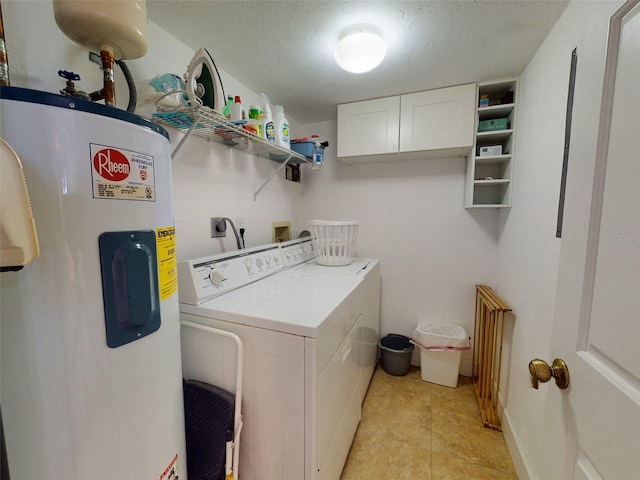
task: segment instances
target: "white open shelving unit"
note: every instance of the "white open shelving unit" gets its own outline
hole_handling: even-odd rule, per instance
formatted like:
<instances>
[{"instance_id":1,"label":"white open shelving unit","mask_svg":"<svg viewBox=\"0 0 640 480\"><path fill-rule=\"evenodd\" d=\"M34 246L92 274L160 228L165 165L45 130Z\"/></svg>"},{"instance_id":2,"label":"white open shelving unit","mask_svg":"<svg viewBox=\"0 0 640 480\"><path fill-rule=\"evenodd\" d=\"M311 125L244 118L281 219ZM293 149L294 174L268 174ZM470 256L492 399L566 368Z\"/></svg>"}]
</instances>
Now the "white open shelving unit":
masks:
<instances>
[{"instance_id":1,"label":"white open shelving unit","mask_svg":"<svg viewBox=\"0 0 640 480\"><path fill-rule=\"evenodd\" d=\"M490 106L476 107L477 116L473 147L468 157L467 162L465 194L465 208L505 208L511 206L515 157L516 116L517 108L517 79L512 79L477 84L477 106L482 95L489 95ZM493 119L507 118L507 129L482 132L478 132L478 122ZM499 145L503 148L500 155L488 155L480 156L480 147ZM507 101L509 92L512 92L512 101Z\"/></svg>"}]
</instances>

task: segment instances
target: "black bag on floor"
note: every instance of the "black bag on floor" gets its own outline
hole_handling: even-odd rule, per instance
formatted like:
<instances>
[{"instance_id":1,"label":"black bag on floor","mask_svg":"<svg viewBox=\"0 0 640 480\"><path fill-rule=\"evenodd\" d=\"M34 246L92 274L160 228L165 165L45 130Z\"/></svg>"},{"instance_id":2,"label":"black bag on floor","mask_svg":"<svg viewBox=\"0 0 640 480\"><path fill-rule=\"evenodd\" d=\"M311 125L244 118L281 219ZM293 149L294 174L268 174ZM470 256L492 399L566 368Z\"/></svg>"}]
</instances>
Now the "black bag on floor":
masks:
<instances>
[{"instance_id":1,"label":"black bag on floor","mask_svg":"<svg viewBox=\"0 0 640 480\"><path fill-rule=\"evenodd\" d=\"M193 380L183 381L184 393L185 426L186 438L187 468L189 480L224 480L225 474L226 440L233 438L234 422L234 408L235 396L220 388L206 383Z\"/></svg>"}]
</instances>

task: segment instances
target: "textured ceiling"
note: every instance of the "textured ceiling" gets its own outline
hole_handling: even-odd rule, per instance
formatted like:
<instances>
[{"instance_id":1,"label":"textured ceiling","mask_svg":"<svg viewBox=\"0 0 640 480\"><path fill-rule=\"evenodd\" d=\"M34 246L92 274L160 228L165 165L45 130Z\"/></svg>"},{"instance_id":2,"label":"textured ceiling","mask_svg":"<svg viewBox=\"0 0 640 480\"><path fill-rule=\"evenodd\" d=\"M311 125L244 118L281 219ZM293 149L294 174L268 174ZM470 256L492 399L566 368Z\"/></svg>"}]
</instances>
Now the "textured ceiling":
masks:
<instances>
[{"instance_id":1,"label":"textured ceiling","mask_svg":"<svg viewBox=\"0 0 640 480\"><path fill-rule=\"evenodd\" d=\"M255 91L268 93L272 103L284 105L287 115L302 123L336 119L336 104L466 83L516 76L522 72L568 3L564 1L519 0L413 1L329 1L295 0L286 1L200 0L177 1L147 0L149 19L194 49L206 47L219 67ZM372 23L383 29L388 46L387 56L378 68L366 74L352 74L339 69L333 57L333 50L340 30L357 23Z\"/></svg>"}]
</instances>

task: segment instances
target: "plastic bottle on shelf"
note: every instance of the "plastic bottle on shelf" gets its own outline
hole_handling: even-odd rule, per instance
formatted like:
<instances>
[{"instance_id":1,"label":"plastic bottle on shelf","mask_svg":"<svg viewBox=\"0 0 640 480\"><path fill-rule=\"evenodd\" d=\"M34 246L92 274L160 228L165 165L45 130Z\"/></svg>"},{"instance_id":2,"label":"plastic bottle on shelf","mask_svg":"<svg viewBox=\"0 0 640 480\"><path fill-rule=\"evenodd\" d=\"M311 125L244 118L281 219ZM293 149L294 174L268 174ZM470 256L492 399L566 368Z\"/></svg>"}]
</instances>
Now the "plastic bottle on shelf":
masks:
<instances>
[{"instance_id":1,"label":"plastic bottle on shelf","mask_svg":"<svg viewBox=\"0 0 640 480\"><path fill-rule=\"evenodd\" d=\"M230 110L230 120L233 122L242 120L242 109L241 100L240 96L235 96L234 103L231 105Z\"/></svg>"},{"instance_id":2,"label":"plastic bottle on shelf","mask_svg":"<svg viewBox=\"0 0 640 480\"><path fill-rule=\"evenodd\" d=\"M262 108L256 105L250 105L248 113L249 118L247 124L248 130L253 132L259 137L263 137L261 124L263 112L262 113Z\"/></svg>"},{"instance_id":3,"label":"plastic bottle on shelf","mask_svg":"<svg viewBox=\"0 0 640 480\"><path fill-rule=\"evenodd\" d=\"M223 110L223 114L225 118L230 119L231 115L231 106L232 106L234 102L234 98L232 96L228 96L227 98L227 102L224 107Z\"/></svg>"},{"instance_id":4,"label":"plastic bottle on shelf","mask_svg":"<svg viewBox=\"0 0 640 480\"><path fill-rule=\"evenodd\" d=\"M275 132L275 143L283 148L290 149L290 136L289 125L288 121L285 116L283 106L275 105L273 108L273 117Z\"/></svg>"},{"instance_id":5,"label":"plastic bottle on shelf","mask_svg":"<svg viewBox=\"0 0 640 480\"><path fill-rule=\"evenodd\" d=\"M270 103L268 96L264 93L260 93L263 100L262 112L261 125L261 136L266 140L274 142L275 140L275 131L273 119L271 110Z\"/></svg>"},{"instance_id":6,"label":"plastic bottle on shelf","mask_svg":"<svg viewBox=\"0 0 640 480\"><path fill-rule=\"evenodd\" d=\"M270 107L268 102L266 102L263 108L262 123L261 121L263 138L266 140L274 142L275 140L275 129L271 111Z\"/></svg>"},{"instance_id":7,"label":"plastic bottle on shelf","mask_svg":"<svg viewBox=\"0 0 640 480\"><path fill-rule=\"evenodd\" d=\"M319 137L313 134L312 139L315 143L312 152L312 169L316 170L321 168L323 161L323 149Z\"/></svg>"}]
</instances>

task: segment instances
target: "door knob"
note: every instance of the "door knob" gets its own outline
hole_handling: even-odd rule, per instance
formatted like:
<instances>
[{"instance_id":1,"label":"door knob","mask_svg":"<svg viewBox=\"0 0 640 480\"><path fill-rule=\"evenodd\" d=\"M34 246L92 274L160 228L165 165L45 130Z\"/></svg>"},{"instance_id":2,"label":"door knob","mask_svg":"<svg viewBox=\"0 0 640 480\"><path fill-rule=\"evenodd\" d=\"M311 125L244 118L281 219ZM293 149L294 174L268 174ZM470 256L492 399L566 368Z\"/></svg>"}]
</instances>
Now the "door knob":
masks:
<instances>
[{"instance_id":1,"label":"door knob","mask_svg":"<svg viewBox=\"0 0 640 480\"><path fill-rule=\"evenodd\" d=\"M544 360L538 359L534 359L529 364L529 370L531 375L532 385L533 389L538 389L539 383L546 383L553 377L559 389L565 389L569 386L570 380L570 376L568 368L565 362L561 359L555 359L550 367Z\"/></svg>"}]
</instances>

